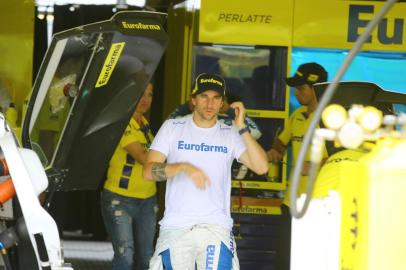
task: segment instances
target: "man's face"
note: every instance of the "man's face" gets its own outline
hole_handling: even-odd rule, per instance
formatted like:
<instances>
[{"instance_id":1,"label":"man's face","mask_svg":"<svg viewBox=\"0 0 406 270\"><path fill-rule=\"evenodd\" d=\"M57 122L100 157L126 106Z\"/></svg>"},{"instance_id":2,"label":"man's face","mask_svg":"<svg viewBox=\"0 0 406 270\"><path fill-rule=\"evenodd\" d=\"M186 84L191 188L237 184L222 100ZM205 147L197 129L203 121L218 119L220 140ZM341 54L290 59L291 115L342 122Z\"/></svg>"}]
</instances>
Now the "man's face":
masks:
<instances>
[{"instance_id":1,"label":"man's face","mask_svg":"<svg viewBox=\"0 0 406 270\"><path fill-rule=\"evenodd\" d=\"M216 118L219 111L223 104L223 97L217 92L212 90L208 90L204 92L193 97L192 95L192 102L194 106L194 110L200 118L207 121L214 120L212 119Z\"/></svg>"},{"instance_id":2,"label":"man's face","mask_svg":"<svg viewBox=\"0 0 406 270\"><path fill-rule=\"evenodd\" d=\"M149 83L146 88L143 95L140 99L138 103L136 108L136 112L143 114L147 112L150 109L152 101L153 95L153 85Z\"/></svg>"},{"instance_id":3,"label":"man's face","mask_svg":"<svg viewBox=\"0 0 406 270\"><path fill-rule=\"evenodd\" d=\"M315 92L312 86L307 84L303 84L305 85L302 85L294 87L294 94L298 100L301 105L307 106L317 101L316 100Z\"/></svg>"}]
</instances>

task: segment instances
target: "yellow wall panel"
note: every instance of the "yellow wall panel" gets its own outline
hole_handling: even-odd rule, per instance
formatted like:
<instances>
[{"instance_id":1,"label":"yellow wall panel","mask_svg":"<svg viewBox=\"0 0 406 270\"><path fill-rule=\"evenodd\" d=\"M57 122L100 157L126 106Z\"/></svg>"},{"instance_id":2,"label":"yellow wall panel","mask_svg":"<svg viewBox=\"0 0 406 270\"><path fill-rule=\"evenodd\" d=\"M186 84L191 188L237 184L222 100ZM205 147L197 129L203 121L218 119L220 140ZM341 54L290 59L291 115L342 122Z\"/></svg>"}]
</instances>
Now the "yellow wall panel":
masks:
<instances>
[{"instance_id":1,"label":"yellow wall panel","mask_svg":"<svg viewBox=\"0 0 406 270\"><path fill-rule=\"evenodd\" d=\"M33 47L34 25L34 1L20 0L15 0L11 1L0 1L0 57L1 61L0 70L0 79L7 87L10 95L15 102L18 109L20 109L24 99L31 89L32 83Z\"/></svg>"},{"instance_id":2,"label":"yellow wall panel","mask_svg":"<svg viewBox=\"0 0 406 270\"><path fill-rule=\"evenodd\" d=\"M369 1L321 0L296 0L295 3L293 39L293 47L335 48L351 49L355 42L356 38L364 31L368 22L371 21L383 6L385 2ZM371 40L363 46L363 50L400 51L406 51L406 3L396 3L371 35Z\"/></svg>"},{"instance_id":3,"label":"yellow wall panel","mask_svg":"<svg viewBox=\"0 0 406 270\"><path fill-rule=\"evenodd\" d=\"M199 42L205 42L225 44L256 45L264 45L287 46L291 43L291 39L293 14L293 0L252 0L248 2L245 0L221 1L217 0L203 0L201 4L199 27Z\"/></svg>"}]
</instances>

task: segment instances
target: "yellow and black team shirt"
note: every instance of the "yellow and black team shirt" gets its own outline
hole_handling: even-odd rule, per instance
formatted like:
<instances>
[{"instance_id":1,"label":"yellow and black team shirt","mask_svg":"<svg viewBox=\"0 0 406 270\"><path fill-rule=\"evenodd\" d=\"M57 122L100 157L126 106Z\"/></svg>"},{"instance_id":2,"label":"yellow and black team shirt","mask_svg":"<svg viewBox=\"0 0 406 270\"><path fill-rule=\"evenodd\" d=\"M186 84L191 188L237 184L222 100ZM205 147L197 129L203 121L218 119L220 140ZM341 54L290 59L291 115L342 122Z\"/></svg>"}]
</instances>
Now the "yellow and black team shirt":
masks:
<instances>
[{"instance_id":1,"label":"yellow and black team shirt","mask_svg":"<svg viewBox=\"0 0 406 270\"><path fill-rule=\"evenodd\" d=\"M288 121L282 132L278 138L284 145L291 143L292 149L292 161L294 165L298 157L304 136L312 120L314 114L312 113L309 115L307 112L307 106L301 106L293 112ZM301 179L299 189L299 194L306 192L307 180L307 176L302 176ZM288 205L289 198L290 194L290 185L288 191L285 195L284 204ZM328 157L326 148L324 146L323 155L323 159ZM308 151L306 155L305 161L310 161L310 151Z\"/></svg>"},{"instance_id":2,"label":"yellow and black team shirt","mask_svg":"<svg viewBox=\"0 0 406 270\"><path fill-rule=\"evenodd\" d=\"M123 135L110 161L107 175L107 179L104 186L105 189L123 196L145 199L150 197L156 194L156 187L155 182L146 180L142 176L142 165L135 160L125 149L126 146L132 143L137 142L144 146L148 150L153 138L153 136L150 130L147 120L143 117L142 120L144 124L144 128L141 129L138 123L132 118Z\"/></svg>"}]
</instances>

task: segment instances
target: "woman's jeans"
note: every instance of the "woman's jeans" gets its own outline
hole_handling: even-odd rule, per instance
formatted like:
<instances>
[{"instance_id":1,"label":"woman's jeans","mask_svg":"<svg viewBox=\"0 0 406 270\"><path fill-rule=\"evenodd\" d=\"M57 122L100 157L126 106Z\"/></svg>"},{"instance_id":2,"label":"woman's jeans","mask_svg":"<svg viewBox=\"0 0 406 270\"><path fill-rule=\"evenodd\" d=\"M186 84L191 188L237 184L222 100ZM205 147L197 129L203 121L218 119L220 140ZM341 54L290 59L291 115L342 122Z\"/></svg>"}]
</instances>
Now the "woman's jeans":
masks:
<instances>
[{"instance_id":1,"label":"woman's jeans","mask_svg":"<svg viewBox=\"0 0 406 270\"><path fill-rule=\"evenodd\" d=\"M112 270L144 270L148 269L149 261L153 254L154 250L153 246L156 228L156 223L157 201L156 195L146 199L140 199L122 196L104 189L101 197L102 213L107 232L110 234L114 252L113 265Z\"/></svg>"}]
</instances>

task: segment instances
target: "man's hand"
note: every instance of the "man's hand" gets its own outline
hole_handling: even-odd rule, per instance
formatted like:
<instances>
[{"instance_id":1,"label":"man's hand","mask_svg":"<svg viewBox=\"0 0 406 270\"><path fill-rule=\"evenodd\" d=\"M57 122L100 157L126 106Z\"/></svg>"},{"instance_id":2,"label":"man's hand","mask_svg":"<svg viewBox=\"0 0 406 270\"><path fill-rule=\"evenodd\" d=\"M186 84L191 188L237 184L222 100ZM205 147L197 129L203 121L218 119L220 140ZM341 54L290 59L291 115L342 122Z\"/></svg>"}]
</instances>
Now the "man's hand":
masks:
<instances>
[{"instance_id":1,"label":"man's hand","mask_svg":"<svg viewBox=\"0 0 406 270\"><path fill-rule=\"evenodd\" d=\"M229 106L235 110L235 123L238 128L241 129L245 127L245 112L246 114L245 108L242 102L234 102Z\"/></svg>"},{"instance_id":2,"label":"man's hand","mask_svg":"<svg viewBox=\"0 0 406 270\"><path fill-rule=\"evenodd\" d=\"M207 185L208 186L210 185L210 181L207 175L199 168L189 163L183 163L182 166L182 171L188 175L192 180L198 189L205 189Z\"/></svg>"},{"instance_id":3,"label":"man's hand","mask_svg":"<svg viewBox=\"0 0 406 270\"><path fill-rule=\"evenodd\" d=\"M283 156L281 156L283 155L274 149L270 149L267 153L268 161L272 163L276 162L281 160Z\"/></svg>"}]
</instances>

